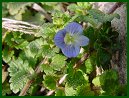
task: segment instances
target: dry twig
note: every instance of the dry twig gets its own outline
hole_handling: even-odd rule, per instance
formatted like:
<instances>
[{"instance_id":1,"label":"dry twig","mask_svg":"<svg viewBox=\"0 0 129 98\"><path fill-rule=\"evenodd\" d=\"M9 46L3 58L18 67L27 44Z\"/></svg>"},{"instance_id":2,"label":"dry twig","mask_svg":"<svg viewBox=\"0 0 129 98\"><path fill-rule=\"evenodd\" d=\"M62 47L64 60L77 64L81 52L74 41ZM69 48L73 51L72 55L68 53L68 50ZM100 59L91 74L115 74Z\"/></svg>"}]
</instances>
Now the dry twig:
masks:
<instances>
[{"instance_id":1,"label":"dry twig","mask_svg":"<svg viewBox=\"0 0 129 98\"><path fill-rule=\"evenodd\" d=\"M22 32L28 34L34 34L34 36L36 32L34 31L39 30L39 26L34 25L27 22L20 21L6 18L2 18L2 28L12 31L17 31Z\"/></svg>"}]
</instances>

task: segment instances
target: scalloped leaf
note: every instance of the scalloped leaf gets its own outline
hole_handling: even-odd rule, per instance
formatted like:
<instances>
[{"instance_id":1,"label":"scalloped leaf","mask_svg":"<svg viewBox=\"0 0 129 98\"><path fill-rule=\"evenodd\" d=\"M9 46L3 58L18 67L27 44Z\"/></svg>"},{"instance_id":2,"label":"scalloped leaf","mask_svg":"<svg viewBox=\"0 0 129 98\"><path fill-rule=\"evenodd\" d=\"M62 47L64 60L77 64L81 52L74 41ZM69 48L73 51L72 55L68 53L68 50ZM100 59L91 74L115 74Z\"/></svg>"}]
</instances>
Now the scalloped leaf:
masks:
<instances>
[{"instance_id":1,"label":"scalloped leaf","mask_svg":"<svg viewBox=\"0 0 129 98\"><path fill-rule=\"evenodd\" d=\"M54 72L52 67L47 64L43 64L42 63L41 68L42 73L44 70L45 74L53 74L53 72Z\"/></svg>"},{"instance_id":2,"label":"scalloped leaf","mask_svg":"<svg viewBox=\"0 0 129 98\"><path fill-rule=\"evenodd\" d=\"M43 40L44 39L40 38L35 40L31 42L30 42L26 48L28 49L25 51L26 55L28 55L28 57L33 57L31 58L38 57L41 55L42 51L42 46L44 43L43 44Z\"/></svg>"},{"instance_id":3,"label":"scalloped leaf","mask_svg":"<svg viewBox=\"0 0 129 98\"><path fill-rule=\"evenodd\" d=\"M76 96L94 96L94 91L92 91L89 84L85 85L82 85L77 88L77 92Z\"/></svg>"},{"instance_id":4,"label":"scalloped leaf","mask_svg":"<svg viewBox=\"0 0 129 98\"><path fill-rule=\"evenodd\" d=\"M98 23L99 24L98 20L92 17L84 15L81 15L75 20L80 21L89 22L93 27L97 27Z\"/></svg>"},{"instance_id":5,"label":"scalloped leaf","mask_svg":"<svg viewBox=\"0 0 129 98\"><path fill-rule=\"evenodd\" d=\"M79 7L75 4L71 4L66 8L71 11L76 11L74 10L78 8Z\"/></svg>"},{"instance_id":6,"label":"scalloped leaf","mask_svg":"<svg viewBox=\"0 0 129 98\"><path fill-rule=\"evenodd\" d=\"M88 2L77 2L77 4L71 4L66 8L69 10L73 12L74 12L79 15L80 14L86 14L88 12L86 11L92 8L92 4L91 4ZM76 9L76 10L75 11L75 9Z\"/></svg>"},{"instance_id":7,"label":"scalloped leaf","mask_svg":"<svg viewBox=\"0 0 129 98\"><path fill-rule=\"evenodd\" d=\"M10 86L8 82L9 81L5 81L2 85L2 96L6 96L6 94L11 94Z\"/></svg>"},{"instance_id":8,"label":"scalloped leaf","mask_svg":"<svg viewBox=\"0 0 129 98\"><path fill-rule=\"evenodd\" d=\"M99 21L99 22L104 23L108 21L110 22L111 21L115 18L121 19L119 18L121 17L117 14L116 13L112 14L106 14L104 13L99 10L95 9L92 9L88 11L91 16L92 16Z\"/></svg>"},{"instance_id":9,"label":"scalloped leaf","mask_svg":"<svg viewBox=\"0 0 129 98\"><path fill-rule=\"evenodd\" d=\"M30 67L29 66L28 62L26 61L22 62L24 61L20 58L16 59L18 60L12 60L9 64L9 68L8 69L10 78L11 77L9 81L10 83L10 88L14 93L18 93L23 87L29 78L34 72L34 70Z\"/></svg>"},{"instance_id":10,"label":"scalloped leaf","mask_svg":"<svg viewBox=\"0 0 129 98\"><path fill-rule=\"evenodd\" d=\"M55 96L65 96L65 94L64 89L56 89L55 94Z\"/></svg>"},{"instance_id":11,"label":"scalloped leaf","mask_svg":"<svg viewBox=\"0 0 129 98\"><path fill-rule=\"evenodd\" d=\"M8 13L7 6L8 3L6 2L2 2L2 17L6 17Z\"/></svg>"},{"instance_id":12,"label":"scalloped leaf","mask_svg":"<svg viewBox=\"0 0 129 98\"><path fill-rule=\"evenodd\" d=\"M7 45L3 50L2 52L2 56L3 60L7 63L10 61L14 54L14 53L13 49L12 52Z\"/></svg>"},{"instance_id":13,"label":"scalloped leaf","mask_svg":"<svg viewBox=\"0 0 129 98\"><path fill-rule=\"evenodd\" d=\"M49 36L54 34L55 32L54 31L54 27L53 29L54 25L55 24L49 23L44 23L44 24L40 26L39 32L34 35L38 36L36 37L41 36L44 38L47 38L48 41L49 37Z\"/></svg>"},{"instance_id":14,"label":"scalloped leaf","mask_svg":"<svg viewBox=\"0 0 129 98\"><path fill-rule=\"evenodd\" d=\"M45 87L51 90L57 89L56 88L56 78L54 76L50 75L46 75L45 74L43 83Z\"/></svg>"},{"instance_id":15,"label":"scalloped leaf","mask_svg":"<svg viewBox=\"0 0 129 98\"><path fill-rule=\"evenodd\" d=\"M12 15L13 15L17 14L20 10L24 10L26 6L30 5L29 6L33 3L31 2L10 2L9 4L8 2L7 8L9 9L9 13Z\"/></svg>"},{"instance_id":16,"label":"scalloped leaf","mask_svg":"<svg viewBox=\"0 0 129 98\"><path fill-rule=\"evenodd\" d=\"M74 87L69 86L66 82L65 87L65 95L68 96L75 96L77 92L76 91L76 90L72 88Z\"/></svg>"},{"instance_id":17,"label":"scalloped leaf","mask_svg":"<svg viewBox=\"0 0 129 98\"><path fill-rule=\"evenodd\" d=\"M69 87L73 87L73 89L77 88L77 87L87 83L88 82L85 78L82 72L80 71L75 71L75 72L68 74L66 79Z\"/></svg>"},{"instance_id":18,"label":"scalloped leaf","mask_svg":"<svg viewBox=\"0 0 129 98\"><path fill-rule=\"evenodd\" d=\"M65 60L67 59L65 56L58 54L56 55L55 55L52 59L51 65L53 69L58 70L58 71L62 69L60 68L63 68L65 66L66 62Z\"/></svg>"},{"instance_id":19,"label":"scalloped leaf","mask_svg":"<svg viewBox=\"0 0 129 98\"><path fill-rule=\"evenodd\" d=\"M51 48L50 45L43 45L42 50L42 56L44 57L51 58L55 55L56 49L57 48ZM58 50L57 49L57 51L58 51Z\"/></svg>"},{"instance_id":20,"label":"scalloped leaf","mask_svg":"<svg viewBox=\"0 0 129 98\"><path fill-rule=\"evenodd\" d=\"M23 49L28 45L28 41L26 41L26 40L22 38L23 33L19 32L6 32L5 42L6 42L9 47L19 49Z\"/></svg>"},{"instance_id":21,"label":"scalloped leaf","mask_svg":"<svg viewBox=\"0 0 129 98\"><path fill-rule=\"evenodd\" d=\"M80 8L84 10L84 9L87 10L88 10L92 8L92 4L88 2L77 2L77 4Z\"/></svg>"},{"instance_id":22,"label":"scalloped leaf","mask_svg":"<svg viewBox=\"0 0 129 98\"><path fill-rule=\"evenodd\" d=\"M112 90L116 89L116 87L117 87L119 82L118 81L118 74L116 70L111 69L106 71L100 76L100 83L102 87L103 90L109 92L114 91Z\"/></svg>"}]
</instances>

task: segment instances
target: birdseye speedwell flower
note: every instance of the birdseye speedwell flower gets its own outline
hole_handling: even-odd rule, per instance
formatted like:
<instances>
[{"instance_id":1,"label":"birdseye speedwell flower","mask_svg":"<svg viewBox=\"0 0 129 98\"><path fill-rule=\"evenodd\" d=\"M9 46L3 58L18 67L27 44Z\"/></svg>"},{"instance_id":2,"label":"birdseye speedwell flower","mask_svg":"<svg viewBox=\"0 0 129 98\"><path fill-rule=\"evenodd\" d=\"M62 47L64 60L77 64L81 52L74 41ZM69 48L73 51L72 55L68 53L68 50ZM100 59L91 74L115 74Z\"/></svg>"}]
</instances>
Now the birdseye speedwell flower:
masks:
<instances>
[{"instance_id":1,"label":"birdseye speedwell flower","mask_svg":"<svg viewBox=\"0 0 129 98\"><path fill-rule=\"evenodd\" d=\"M80 48L81 46L85 46L88 45L89 41L89 39L85 36L83 34L83 29L81 25L75 22L73 22L69 23L64 29L58 31L55 36L54 39L54 41L57 47L58 45L59 49L60 47L64 55L70 58L72 57L76 57L79 53L80 52Z\"/></svg>"}]
</instances>

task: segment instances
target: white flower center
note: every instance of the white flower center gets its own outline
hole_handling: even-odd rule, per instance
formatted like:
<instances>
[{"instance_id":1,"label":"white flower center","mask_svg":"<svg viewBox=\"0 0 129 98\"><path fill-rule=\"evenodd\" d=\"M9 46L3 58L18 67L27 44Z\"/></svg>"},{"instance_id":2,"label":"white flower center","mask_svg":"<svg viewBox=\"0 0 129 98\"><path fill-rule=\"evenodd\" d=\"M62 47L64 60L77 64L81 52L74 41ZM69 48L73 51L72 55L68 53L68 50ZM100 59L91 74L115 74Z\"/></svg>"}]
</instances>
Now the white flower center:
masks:
<instances>
[{"instance_id":1,"label":"white flower center","mask_svg":"<svg viewBox=\"0 0 129 98\"><path fill-rule=\"evenodd\" d=\"M66 33L66 34L64 38L65 45L66 44L68 45L75 44L77 40L78 34L75 34L71 35L70 33Z\"/></svg>"}]
</instances>

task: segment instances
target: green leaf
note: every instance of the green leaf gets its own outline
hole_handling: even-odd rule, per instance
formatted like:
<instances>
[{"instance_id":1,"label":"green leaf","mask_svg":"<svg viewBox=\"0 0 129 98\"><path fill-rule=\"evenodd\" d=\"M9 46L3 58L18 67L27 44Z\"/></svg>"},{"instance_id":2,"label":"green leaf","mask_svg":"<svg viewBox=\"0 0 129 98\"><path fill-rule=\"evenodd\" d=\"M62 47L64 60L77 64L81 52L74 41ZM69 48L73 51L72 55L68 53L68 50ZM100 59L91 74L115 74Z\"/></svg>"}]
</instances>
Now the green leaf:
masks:
<instances>
[{"instance_id":1,"label":"green leaf","mask_svg":"<svg viewBox=\"0 0 129 98\"><path fill-rule=\"evenodd\" d=\"M26 5L27 7L29 4L29 6L33 3L31 2L27 2L29 3L23 2L11 2L9 3L8 4L7 8L9 9L9 13L12 15L14 15L18 13L19 11L24 9Z\"/></svg>"},{"instance_id":2,"label":"green leaf","mask_svg":"<svg viewBox=\"0 0 129 98\"><path fill-rule=\"evenodd\" d=\"M99 40L95 41L93 46L95 50L97 50L102 47L102 44L97 41Z\"/></svg>"},{"instance_id":3,"label":"green leaf","mask_svg":"<svg viewBox=\"0 0 129 98\"><path fill-rule=\"evenodd\" d=\"M40 88L36 83L34 84L32 84L29 89L27 93L29 93L25 95L29 96L27 95L31 96L35 96L35 95L38 91Z\"/></svg>"},{"instance_id":4,"label":"green leaf","mask_svg":"<svg viewBox=\"0 0 129 98\"><path fill-rule=\"evenodd\" d=\"M45 40L48 40L50 35L53 34L51 35L55 34L54 28L54 24L50 23L44 23L44 24L40 26L39 32L37 33L36 34L37 38L39 36L41 36L44 38L48 38Z\"/></svg>"},{"instance_id":5,"label":"green leaf","mask_svg":"<svg viewBox=\"0 0 129 98\"><path fill-rule=\"evenodd\" d=\"M77 2L77 4L80 8L84 10L84 9L87 10L88 10L92 8L92 4L88 2Z\"/></svg>"},{"instance_id":6,"label":"green leaf","mask_svg":"<svg viewBox=\"0 0 129 98\"><path fill-rule=\"evenodd\" d=\"M69 10L74 12L76 8L77 10L78 6L75 4L71 4L66 8Z\"/></svg>"},{"instance_id":7,"label":"green leaf","mask_svg":"<svg viewBox=\"0 0 129 98\"><path fill-rule=\"evenodd\" d=\"M34 69L35 67L37 62L37 58L30 57L29 53L27 53L29 54L25 53L25 51L21 51L23 52L20 52L19 56L23 61L27 60L29 64L29 66L33 67ZM26 51L28 51L27 49Z\"/></svg>"},{"instance_id":8,"label":"green leaf","mask_svg":"<svg viewBox=\"0 0 129 98\"><path fill-rule=\"evenodd\" d=\"M110 92L111 91L115 89L116 87L117 85L118 87L118 73L114 70L108 70L104 72L100 77L100 83L102 87L103 90L106 91Z\"/></svg>"},{"instance_id":9,"label":"green leaf","mask_svg":"<svg viewBox=\"0 0 129 98\"><path fill-rule=\"evenodd\" d=\"M111 56L112 55L105 50L100 48L97 50L97 56L96 61L97 59L97 64L98 66L102 66L104 70L109 68L108 64L110 63Z\"/></svg>"},{"instance_id":10,"label":"green leaf","mask_svg":"<svg viewBox=\"0 0 129 98\"><path fill-rule=\"evenodd\" d=\"M27 94L25 95L29 96L27 95L31 96L38 95L36 94L40 91L38 90L41 89L41 85L38 85L42 83L43 78L42 74L38 74L35 78L34 76L34 81L33 82L28 90Z\"/></svg>"},{"instance_id":11,"label":"green leaf","mask_svg":"<svg viewBox=\"0 0 129 98\"><path fill-rule=\"evenodd\" d=\"M41 25L45 22L44 18L45 18L41 13L37 12L37 13L33 15L34 14L30 11L32 10L27 10L26 12L22 14L22 20L25 21L29 22L36 25Z\"/></svg>"},{"instance_id":12,"label":"green leaf","mask_svg":"<svg viewBox=\"0 0 129 98\"><path fill-rule=\"evenodd\" d=\"M25 51L26 55L28 55L33 58L35 57L39 57L37 56L41 55L42 50L43 40L42 38L38 39L37 39L29 43L27 47L27 50Z\"/></svg>"},{"instance_id":13,"label":"green leaf","mask_svg":"<svg viewBox=\"0 0 129 98\"><path fill-rule=\"evenodd\" d=\"M8 13L7 6L8 3L4 2L2 2L2 17L7 17Z\"/></svg>"},{"instance_id":14,"label":"green leaf","mask_svg":"<svg viewBox=\"0 0 129 98\"><path fill-rule=\"evenodd\" d=\"M41 4L50 6L54 6L58 4L58 2L41 2Z\"/></svg>"},{"instance_id":15,"label":"green leaf","mask_svg":"<svg viewBox=\"0 0 129 98\"><path fill-rule=\"evenodd\" d=\"M54 9L55 10L60 10L60 2L41 2L43 9L49 13L52 13Z\"/></svg>"},{"instance_id":16,"label":"green leaf","mask_svg":"<svg viewBox=\"0 0 129 98\"><path fill-rule=\"evenodd\" d=\"M34 72L34 70L30 67L29 66L27 61L22 62L24 61L20 58L16 59L18 60L12 60L9 64L9 68L8 69L10 78L11 77L9 81L10 82L10 86L11 90L15 93L19 92L23 87L29 78L27 77L30 77Z\"/></svg>"},{"instance_id":17,"label":"green leaf","mask_svg":"<svg viewBox=\"0 0 129 98\"><path fill-rule=\"evenodd\" d=\"M66 82L67 82L69 87L73 87L73 89L77 88L77 87L86 83L87 83L87 81L81 71L76 71L72 73L67 75Z\"/></svg>"},{"instance_id":18,"label":"green leaf","mask_svg":"<svg viewBox=\"0 0 129 98\"><path fill-rule=\"evenodd\" d=\"M20 44L15 46L16 49L24 49L28 44L28 42L26 41L24 41Z\"/></svg>"},{"instance_id":19,"label":"green leaf","mask_svg":"<svg viewBox=\"0 0 129 98\"><path fill-rule=\"evenodd\" d=\"M63 68L65 66L66 62L65 60L68 59L66 57L59 54L55 55L52 59L51 66L52 66L54 70L58 70L58 71L62 69L60 68Z\"/></svg>"},{"instance_id":20,"label":"green leaf","mask_svg":"<svg viewBox=\"0 0 129 98\"><path fill-rule=\"evenodd\" d=\"M55 94L55 96L65 96L65 93L63 89L56 89Z\"/></svg>"},{"instance_id":21,"label":"green leaf","mask_svg":"<svg viewBox=\"0 0 129 98\"><path fill-rule=\"evenodd\" d=\"M24 41L25 41L22 37L23 33L19 32L12 32L13 36L13 38L11 40L15 42L16 44L20 44Z\"/></svg>"},{"instance_id":22,"label":"green leaf","mask_svg":"<svg viewBox=\"0 0 129 98\"><path fill-rule=\"evenodd\" d=\"M81 14L86 15L87 14L87 10L91 9L92 8L92 4L91 4L88 2L77 2L77 4L71 4L66 8L72 12L74 12L79 15L83 15ZM76 10L75 11L75 9L76 9Z\"/></svg>"},{"instance_id":23,"label":"green leaf","mask_svg":"<svg viewBox=\"0 0 129 98\"><path fill-rule=\"evenodd\" d=\"M57 89L56 88L56 78L53 76L49 75L46 75L45 74L44 79L43 83L45 87L51 90Z\"/></svg>"},{"instance_id":24,"label":"green leaf","mask_svg":"<svg viewBox=\"0 0 129 98\"><path fill-rule=\"evenodd\" d=\"M76 15L72 16L68 22L63 26L65 26L69 23L75 21L76 21L79 16L80 15Z\"/></svg>"},{"instance_id":25,"label":"green leaf","mask_svg":"<svg viewBox=\"0 0 129 98\"><path fill-rule=\"evenodd\" d=\"M60 50L57 46L53 48L53 52L58 53L59 53Z\"/></svg>"},{"instance_id":26,"label":"green leaf","mask_svg":"<svg viewBox=\"0 0 129 98\"><path fill-rule=\"evenodd\" d=\"M2 52L2 56L3 60L7 63L10 61L14 54L14 51L8 48L10 47L6 46L3 50Z\"/></svg>"},{"instance_id":27,"label":"green leaf","mask_svg":"<svg viewBox=\"0 0 129 98\"><path fill-rule=\"evenodd\" d=\"M95 9L92 9L88 11L91 16L92 14L93 18L94 18L101 22L103 22L104 19L103 19L105 15L104 13L99 10Z\"/></svg>"},{"instance_id":28,"label":"green leaf","mask_svg":"<svg viewBox=\"0 0 129 98\"><path fill-rule=\"evenodd\" d=\"M59 51L55 48L51 48L50 45L43 45L42 48L42 55L43 57L52 58L55 54L55 53Z\"/></svg>"},{"instance_id":29,"label":"green leaf","mask_svg":"<svg viewBox=\"0 0 129 98\"><path fill-rule=\"evenodd\" d=\"M90 26L84 30L84 35L86 36L91 40L89 41L95 42L93 41L96 40L94 28ZM90 42L90 43L91 43L92 42Z\"/></svg>"},{"instance_id":30,"label":"green leaf","mask_svg":"<svg viewBox=\"0 0 129 98\"><path fill-rule=\"evenodd\" d=\"M91 40L89 41L89 48L86 50L89 51L93 49L94 44L96 42L96 40L98 40L98 30L95 29L92 27L91 26L88 27L84 31L84 35L87 36ZM89 49L90 48L90 49Z\"/></svg>"},{"instance_id":31,"label":"green leaf","mask_svg":"<svg viewBox=\"0 0 129 98\"><path fill-rule=\"evenodd\" d=\"M94 93L91 89L89 84L85 85L82 85L77 88L77 92L76 96L94 96Z\"/></svg>"},{"instance_id":32,"label":"green leaf","mask_svg":"<svg viewBox=\"0 0 129 98\"><path fill-rule=\"evenodd\" d=\"M116 89L116 95L119 96L127 96L127 84L123 84L125 85L119 85Z\"/></svg>"},{"instance_id":33,"label":"green leaf","mask_svg":"<svg viewBox=\"0 0 129 98\"><path fill-rule=\"evenodd\" d=\"M23 34L22 37L23 39L29 42L32 42L30 41L34 40L35 37L33 35L29 34Z\"/></svg>"},{"instance_id":34,"label":"green leaf","mask_svg":"<svg viewBox=\"0 0 129 98\"><path fill-rule=\"evenodd\" d=\"M54 72L53 68L49 65L47 64L43 64L42 63L41 68L42 73L43 71L48 75L49 74L53 74Z\"/></svg>"},{"instance_id":35,"label":"green leaf","mask_svg":"<svg viewBox=\"0 0 129 98\"><path fill-rule=\"evenodd\" d=\"M92 17L84 15L80 15L76 20L78 21L87 22L91 24L94 28L98 26L99 23L98 20Z\"/></svg>"},{"instance_id":36,"label":"green leaf","mask_svg":"<svg viewBox=\"0 0 129 98\"><path fill-rule=\"evenodd\" d=\"M2 96L6 96L6 94L11 94L13 92L11 92L9 83L6 81L2 84Z\"/></svg>"},{"instance_id":37,"label":"green leaf","mask_svg":"<svg viewBox=\"0 0 129 98\"><path fill-rule=\"evenodd\" d=\"M103 23L107 22L108 20L110 22L111 21L115 18L119 18L118 19L121 17L117 14L106 14L102 12L99 10L96 9L92 9L88 11L90 15L91 15L100 22Z\"/></svg>"},{"instance_id":38,"label":"green leaf","mask_svg":"<svg viewBox=\"0 0 129 98\"><path fill-rule=\"evenodd\" d=\"M59 26L57 27L61 27L61 29L64 25L65 24L71 19L69 13L68 12L64 12L56 10L52 13L53 18L52 16L53 22L53 24Z\"/></svg>"},{"instance_id":39,"label":"green leaf","mask_svg":"<svg viewBox=\"0 0 129 98\"><path fill-rule=\"evenodd\" d=\"M96 86L101 86L100 83L100 77L98 76L96 77L92 80L92 83Z\"/></svg>"},{"instance_id":40,"label":"green leaf","mask_svg":"<svg viewBox=\"0 0 129 98\"><path fill-rule=\"evenodd\" d=\"M96 66L96 59L97 55L96 57L96 51L94 51L93 53L92 51L90 58L89 56L90 61L93 66Z\"/></svg>"},{"instance_id":41,"label":"green leaf","mask_svg":"<svg viewBox=\"0 0 129 98\"><path fill-rule=\"evenodd\" d=\"M86 73L89 74L93 71L93 65L91 63L90 59L87 59L85 62L86 69Z\"/></svg>"},{"instance_id":42,"label":"green leaf","mask_svg":"<svg viewBox=\"0 0 129 98\"><path fill-rule=\"evenodd\" d=\"M65 87L65 95L68 96L75 96L76 95L76 91L77 90L73 89L73 87L69 86L66 82Z\"/></svg>"},{"instance_id":43,"label":"green leaf","mask_svg":"<svg viewBox=\"0 0 129 98\"><path fill-rule=\"evenodd\" d=\"M6 32L7 34L5 38L5 42L8 43L6 44L12 48L20 49L24 49L28 44L28 42L22 38L23 33L19 32Z\"/></svg>"},{"instance_id":44,"label":"green leaf","mask_svg":"<svg viewBox=\"0 0 129 98\"><path fill-rule=\"evenodd\" d=\"M15 43L12 41L13 37L13 34L9 32L6 32L7 34L5 38L5 41L7 44L8 45L11 47L14 46Z\"/></svg>"},{"instance_id":45,"label":"green leaf","mask_svg":"<svg viewBox=\"0 0 129 98\"><path fill-rule=\"evenodd\" d=\"M115 18L120 19L120 18L119 14L114 13L114 14L105 15L104 20L105 18L105 22L109 21L109 22L113 20Z\"/></svg>"}]
</instances>

